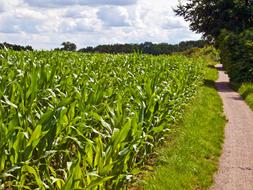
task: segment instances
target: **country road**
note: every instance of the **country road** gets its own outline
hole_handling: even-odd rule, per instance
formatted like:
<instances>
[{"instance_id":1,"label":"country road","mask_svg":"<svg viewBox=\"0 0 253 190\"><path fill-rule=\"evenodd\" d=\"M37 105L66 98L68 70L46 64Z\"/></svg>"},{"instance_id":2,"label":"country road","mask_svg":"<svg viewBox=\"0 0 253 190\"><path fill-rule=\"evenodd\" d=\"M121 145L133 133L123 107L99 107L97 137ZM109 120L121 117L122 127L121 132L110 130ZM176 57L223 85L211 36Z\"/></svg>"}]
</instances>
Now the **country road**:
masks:
<instances>
[{"instance_id":1,"label":"country road","mask_svg":"<svg viewBox=\"0 0 253 190\"><path fill-rule=\"evenodd\" d=\"M223 151L220 160L219 167L218 171L215 176L215 181L214 186L210 189L215 190L253 190L253 113L240 96L234 91L229 87L229 79L222 69L221 65L216 66L219 71L219 78L216 82L216 87L223 101L225 114L228 121L227 125L225 129L225 139L223 147Z\"/></svg>"}]
</instances>

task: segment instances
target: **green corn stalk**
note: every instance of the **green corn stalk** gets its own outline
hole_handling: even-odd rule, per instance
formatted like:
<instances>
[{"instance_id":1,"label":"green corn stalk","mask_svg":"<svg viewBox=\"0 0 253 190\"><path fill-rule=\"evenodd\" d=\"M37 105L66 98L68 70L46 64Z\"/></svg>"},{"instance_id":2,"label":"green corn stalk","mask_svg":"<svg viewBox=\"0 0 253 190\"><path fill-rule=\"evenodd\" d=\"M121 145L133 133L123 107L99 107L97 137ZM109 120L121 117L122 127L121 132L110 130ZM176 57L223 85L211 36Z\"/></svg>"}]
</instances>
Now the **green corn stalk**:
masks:
<instances>
[{"instance_id":1,"label":"green corn stalk","mask_svg":"<svg viewBox=\"0 0 253 190\"><path fill-rule=\"evenodd\" d=\"M47 51L21 52L15 52L11 50L0 50L0 188L27 189L124 189L132 176L138 173L155 146L162 142L175 122L181 117L184 106L196 92L202 80L203 61L201 59L187 58L179 55L171 56L155 56L136 54L119 55L99 54L89 54Z\"/></svg>"}]
</instances>

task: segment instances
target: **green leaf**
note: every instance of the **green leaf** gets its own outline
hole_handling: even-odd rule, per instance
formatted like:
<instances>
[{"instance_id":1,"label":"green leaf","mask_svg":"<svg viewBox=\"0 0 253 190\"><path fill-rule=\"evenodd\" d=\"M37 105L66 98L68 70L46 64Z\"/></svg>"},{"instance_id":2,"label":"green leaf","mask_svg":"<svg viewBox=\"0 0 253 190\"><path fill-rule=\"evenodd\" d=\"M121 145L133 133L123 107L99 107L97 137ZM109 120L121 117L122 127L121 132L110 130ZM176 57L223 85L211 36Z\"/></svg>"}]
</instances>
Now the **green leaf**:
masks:
<instances>
[{"instance_id":1,"label":"green leaf","mask_svg":"<svg viewBox=\"0 0 253 190\"><path fill-rule=\"evenodd\" d=\"M41 130L42 126L40 125L38 125L33 132L26 146L27 147L31 145L33 145L33 147L37 145L39 141L42 136L42 132Z\"/></svg>"},{"instance_id":2,"label":"green leaf","mask_svg":"<svg viewBox=\"0 0 253 190\"><path fill-rule=\"evenodd\" d=\"M28 171L27 172L34 175L36 182L40 189L43 189L41 190L45 189L44 185L41 179L40 178L39 174L37 172L33 167L26 165L25 164L22 168L23 173L24 172Z\"/></svg>"},{"instance_id":3,"label":"green leaf","mask_svg":"<svg viewBox=\"0 0 253 190\"><path fill-rule=\"evenodd\" d=\"M16 109L19 107L13 103L9 100L7 96L4 96L5 102L7 104L12 107Z\"/></svg>"},{"instance_id":4,"label":"green leaf","mask_svg":"<svg viewBox=\"0 0 253 190\"><path fill-rule=\"evenodd\" d=\"M125 140L131 128L131 119L128 119L127 123L122 127L118 133L118 134L115 139L113 143L113 149L115 149L117 145L118 145Z\"/></svg>"},{"instance_id":5,"label":"green leaf","mask_svg":"<svg viewBox=\"0 0 253 190\"><path fill-rule=\"evenodd\" d=\"M106 177L100 178L94 181L92 181L88 186L87 185L85 189L88 190L102 185L107 181L113 178L113 176L110 176Z\"/></svg>"}]
</instances>

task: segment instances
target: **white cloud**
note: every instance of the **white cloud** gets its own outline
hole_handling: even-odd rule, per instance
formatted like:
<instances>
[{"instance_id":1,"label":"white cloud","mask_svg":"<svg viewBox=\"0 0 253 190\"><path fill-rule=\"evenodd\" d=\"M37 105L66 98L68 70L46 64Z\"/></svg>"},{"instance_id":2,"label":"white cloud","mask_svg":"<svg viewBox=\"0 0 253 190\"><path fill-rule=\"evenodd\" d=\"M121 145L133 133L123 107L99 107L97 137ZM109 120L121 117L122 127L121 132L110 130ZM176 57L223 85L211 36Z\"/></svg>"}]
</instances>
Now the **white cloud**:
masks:
<instances>
[{"instance_id":1,"label":"white cloud","mask_svg":"<svg viewBox=\"0 0 253 190\"><path fill-rule=\"evenodd\" d=\"M28 17L24 15L20 15L18 14L14 16L12 15L5 15L1 17L0 22L0 32L7 33L23 33L21 32L30 33L35 33L39 32L38 27L41 23L42 25L42 21L41 19L37 19L32 17Z\"/></svg>"},{"instance_id":2,"label":"white cloud","mask_svg":"<svg viewBox=\"0 0 253 190\"><path fill-rule=\"evenodd\" d=\"M20 8L15 10L15 15L11 15L17 18L18 19L24 19L22 20L28 19L41 20L45 19L45 15L44 15L40 12L29 9L24 8Z\"/></svg>"},{"instance_id":3,"label":"white cloud","mask_svg":"<svg viewBox=\"0 0 253 190\"><path fill-rule=\"evenodd\" d=\"M0 13L3 12L10 10L12 7L18 6L22 4L22 0L10 0L12 1L4 0L0 0Z\"/></svg>"},{"instance_id":4,"label":"white cloud","mask_svg":"<svg viewBox=\"0 0 253 190\"><path fill-rule=\"evenodd\" d=\"M28 5L38 7L53 7L51 8L57 7L61 7L75 5L113 5L129 5L134 4L138 1L136 0L24 0Z\"/></svg>"},{"instance_id":5,"label":"white cloud","mask_svg":"<svg viewBox=\"0 0 253 190\"><path fill-rule=\"evenodd\" d=\"M66 10L63 16L67 18L72 18L74 19L90 17L92 15L90 15L91 13L87 11L82 7L79 6L79 7L70 8L66 9Z\"/></svg>"},{"instance_id":6,"label":"white cloud","mask_svg":"<svg viewBox=\"0 0 253 190\"><path fill-rule=\"evenodd\" d=\"M48 8L53 7L61 7L73 5L76 5L78 1L76 0L24 0L24 2L30 6L39 7L44 7Z\"/></svg>"},{"instance_id":7,"label":"white cloud","mask_svg":"<svg viewBox=\"0 0 253 190\"><path fill-rule=\"evenodd\" d=\"M62 21L59 28L59 32L68 33L72 33L89 32L95 32L99 27L100 29L100 23L95 22L97 21L87 19L83 18L85 19L69 20L65 21L65 20Z\"/></svg>"},{"instance_id":8,"label":"white cloud","mask_svg":"<svg viewBox=\"0 0 253 190\"><path fill-rule=\"evenodd\" d=\"M0 13L4 12L5 11L5 7L1 6L0 7Z\"/></svg>"},{"instance_id":9,"label":"white cloud","mask_svg":"<svg viewBox=\"0 0 253 190\"><path fill-rule=\"evenodd\" d=\"M97 13L98 18L102 20L106 27L107 26L117 27L124 26L129 26L130 24L130 22L127 10L125 8L121 7L110 6L108 7L101 7Z\"/></svg>"},{"instance_id":10,"label":"white cloud","mask_svg":"<svg viewBox=\"0 0 253 190\"><path fill-rule=\"evenodd\" d=\"M162 28L165 29L172 30L184 28L187 28L187 25L185 23L182 19L178 17L169 16L164 18L164 23L162 24Z\"/></svg>"},{"instance_id":11,"label":"white cloud","mask_svg":"<svg viewBox=\"0 0 253 190\"><path fill-rule=\"evenodd\" d=\"M136 4L137 2L137 0L79 0L80 4L93 5L121 5L121 6L125 5L129 5Z\"/></svg>"},{"instance_id":12,"label":"white cloud","mask_svg":"<svg viewBox=\"0 0 253 190\"><path fill-rule=\"evenodd\" d=\"M148 41L157 42L177 43L182 40L192 40L199 39L201 35L197 35L190 31L187 23L181 17L176 17L172 10L178 3L174 0L156 0L154 4L154 0L14 0L10 1L4 0L0 0L0 42L5 41L22 45L29 44L38 49L45 48L49 49L57 47L64 41L71 41L77 44L79 49L86 46L102 44L123 43L136 43Z\"/></svg>"}]
</instances>

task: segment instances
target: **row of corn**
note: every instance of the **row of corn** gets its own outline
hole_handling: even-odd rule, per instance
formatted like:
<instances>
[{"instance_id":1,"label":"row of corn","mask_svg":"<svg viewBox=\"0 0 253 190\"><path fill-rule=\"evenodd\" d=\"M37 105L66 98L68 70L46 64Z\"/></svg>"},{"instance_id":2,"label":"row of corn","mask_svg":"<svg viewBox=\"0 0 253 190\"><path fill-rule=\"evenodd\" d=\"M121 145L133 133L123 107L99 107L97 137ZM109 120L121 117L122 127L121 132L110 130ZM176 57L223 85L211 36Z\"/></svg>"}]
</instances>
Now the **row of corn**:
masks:
<instances>
[{"instance_id":1,"label":"row of corn","mask_svg":"<svg viewBox=\"0 0 253 190\"><path fill-rule=\"evenodd\" d=\"M202 80L202 60L188 58L181 56L155 56L136 54L123 55L89 54L62 52L36 51L32 52L16 52L9 50L0 50L0 189L61 189L65 190L76 189L124 189L125 185L131 180L133 175L138 173L140 167L145 161L156 145L162 142L182 114L183 107L195 93Z\"/></svg>"}]
</instances>

